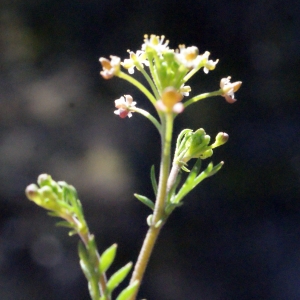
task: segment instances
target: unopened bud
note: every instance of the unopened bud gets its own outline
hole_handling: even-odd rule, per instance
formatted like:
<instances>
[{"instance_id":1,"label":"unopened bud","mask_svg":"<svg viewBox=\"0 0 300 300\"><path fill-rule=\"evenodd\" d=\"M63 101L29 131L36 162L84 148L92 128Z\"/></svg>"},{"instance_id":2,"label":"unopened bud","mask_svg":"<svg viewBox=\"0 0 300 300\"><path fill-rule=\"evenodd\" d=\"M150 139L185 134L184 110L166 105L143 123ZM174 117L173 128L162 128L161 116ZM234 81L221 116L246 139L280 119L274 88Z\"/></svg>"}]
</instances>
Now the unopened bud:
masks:
<instances>
[{"instance_id":1,"label":"unopened bud","mask_svg":"<svg viewBox=\"0 0 300 300\"><path fill-rule=\"evenodd\" d=\"M215 140L215 142L210 146L213 148L215 148L224 144L228 141L229 137L229 135L227 133L223 132L219 132L216 137Z\"/></svg>"},{"instance_id":2,"label":"unopened bud","mask_svg":"<svg viewBox=\"0 0 300 300\"><path fill-rule=\"evenodd\" d=\"M26 187L25 193L28 199L32 201L36 201L36 200L39 196L38 190L38 186L35 184L31 184Z\"/></svg>"}]
</instances>

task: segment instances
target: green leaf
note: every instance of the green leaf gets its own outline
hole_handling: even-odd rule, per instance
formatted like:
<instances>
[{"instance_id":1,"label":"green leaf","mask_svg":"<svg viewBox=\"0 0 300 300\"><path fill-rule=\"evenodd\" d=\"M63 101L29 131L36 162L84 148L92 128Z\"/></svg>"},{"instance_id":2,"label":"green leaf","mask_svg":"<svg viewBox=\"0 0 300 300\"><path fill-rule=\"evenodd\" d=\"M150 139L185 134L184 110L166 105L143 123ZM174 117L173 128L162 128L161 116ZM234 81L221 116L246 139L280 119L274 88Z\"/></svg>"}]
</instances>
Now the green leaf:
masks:
<instances>
[{"instance_id":1,"label":"green leaf","mask_svg":"<svg viewBox=\"0 0 300 300\"><path fill-rule=\"evenodd\" d=\"M132 267L132 263L130 262L113 274L110 278L107 283L107 289L110 294L111 294L114 289L123 281L130 271Z\"/></svg>"},{"instance_id":2,"label":"green leaf","mask_svg":"<svg viewBox=\"0 0 300 300\"><path fill-rule=\"evenodd\" d=\"M140 195L135 193L134 196L140 201L151 209L154 210L154 204L148 197Z\"/></svg>"},{"instance_id":3,"label":"green leaf","mask_svg":"<svg viewBox=\"0 0 300 300\"><path fill-rule=\"evenodd\" d=\"M151 181L153 189L155 196L157 195L157 182L155 174L155 167L156 166L152 165L150 172Z\"/></svg>"},{"instance_id":4,"label":"green leaf","mask_svg":"<svg viewBox=\"0 0 300 300\"><path fill-rule=\"evenodd\" d=\"M105 273L109 268L113 262L116 256L117 244L114 244L104 251L100 257L99 269L100 273L101 274Z\"/></svg>"},{"instance_id":5,"label":"green leaf","mask_svg":"<svg viewBox=\"0 0 300 300\"><path fill-rule=\"evenodd\" d=\"M203 161L199 158L198 158L191 171L187 179L190 182L192 182L196 177L199 173L201 168L202 162Z\"/></svg>"},{"instance_id":6,"label":"green leaf","mask_svg":"<svg viewBox=\"0 0 300 300\"><path fill-rule=\"evenodd\" d=\"M48 215L52 217L60 217L60 216L57 212L53 211L51 211L47 212Z\"/></svg>"},{"instance_id":7,"label":"green leaf","mask_svg":"<svg viewBox=\"0 0 300 300\"><path fill-rule=\"evenodd\" d=\"M92 278L93 274L93 271L89 261L89 255L85 247L81 241L79 241L78 246L78 251L80 259L80 265L83 272L88 281Z\"/></svg>"},{"instance_id":8,"label":"green leaf","mask_svg":"<svg viewBox=\"0 0 300 300\"><path fill-rule=\"evenodd\" d=\"M126 300L130 299L130 298L136 291L139 285L139 281L137 280L136 280L122 291L121 292L116 299L117 300Z\"/></svg>"},{"instance_id":9,"label":"green leaf","mask_svg":"<svg viewBox=\"0 0 300 300\"><path fill-rule=\"evenodd\" d=\"M200 158L199 157L193 167L181 188L175 197L173 202L175 203L179 203L180 200L195 187L195 179L199 172L201 167L202 162Z\"/></svg>"},{"instance_id":10,"label":"green leaf","mask_svg":"<svg viewBox=\"0 0 300 300\"><path fill-rule=\"evenodd\" d=\"M222 160L219 164L213 167L213 164L209 171L207 170L203 171L207 173L207 177L213 176L214 175L221 169L224 164L224 163Z\"/></svg>"}]
</instances>

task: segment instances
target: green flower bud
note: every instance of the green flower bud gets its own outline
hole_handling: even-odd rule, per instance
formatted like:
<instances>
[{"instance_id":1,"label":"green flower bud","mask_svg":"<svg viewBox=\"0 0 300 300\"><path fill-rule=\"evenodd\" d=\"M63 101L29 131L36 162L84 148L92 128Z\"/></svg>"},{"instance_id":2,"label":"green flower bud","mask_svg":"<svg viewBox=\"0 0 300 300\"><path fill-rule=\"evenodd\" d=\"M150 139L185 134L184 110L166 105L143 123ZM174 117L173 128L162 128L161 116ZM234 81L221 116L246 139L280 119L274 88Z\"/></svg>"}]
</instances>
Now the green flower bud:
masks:
<instances>
[{"instance_id":1,"label":"green flower bud","mask_svg":"<svg viewBox=\"0 0 300 300\"><path fill-rule=\"evenodd\" d=\"M229 137L229 135L228 134L223 132L219 132L216 137L215 140L215 142L210 146L213 148L219 147L220 146L224 144L228 141Z\"/></svg>"},{"instance_id":2,"label":"green flower bud","mask_svg":"<svg viewBox=\"0 0 300 300\"><path fill-rule=\"evenodd\" d=\"M210 141L210 136L206 134L203 128L199 129L193 133L191 133L185 144L185 153L182 159L181 160L186 163L187 162L191 159L194 158L200 158L204 159L211 156L212 155L212 151L210 146L208 146L208 145Z\"/></svg>"},{"instance_id":3,"label":"green flower bud","mask_svg":"<svg viewBox=\"0 0 300 300\"><path fill-rule=\"evenodd\" d=\"M39 203L41 202L40 195L39 196L38 186L35 184L31 184L28 186L27 187L25 191L26 196L29 200L33 201L39 205L40 205Z\"/></svg>"}]
</instances>

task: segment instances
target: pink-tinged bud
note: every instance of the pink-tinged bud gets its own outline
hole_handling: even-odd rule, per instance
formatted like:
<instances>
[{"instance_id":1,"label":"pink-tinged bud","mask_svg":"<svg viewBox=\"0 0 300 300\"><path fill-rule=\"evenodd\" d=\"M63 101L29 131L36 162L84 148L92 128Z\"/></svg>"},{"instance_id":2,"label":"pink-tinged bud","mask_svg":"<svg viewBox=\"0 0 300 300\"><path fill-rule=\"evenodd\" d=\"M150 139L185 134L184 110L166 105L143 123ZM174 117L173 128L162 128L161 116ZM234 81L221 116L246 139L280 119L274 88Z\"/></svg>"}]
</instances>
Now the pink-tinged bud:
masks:
<instances>
[{"instance_id":1,"label":"pink-tinged bud","mask_svg":"<svg viewBox=\"0 0 300 300\"><path fill-rule=\"evenodd\" d=\"M213 148L219 147L220 146L224 144L228 141L229 137L229 135L227 133L223 132L219 132L216 137L215 140L215 142L210 146Z\"/></svg>"},{"instance_id":2,"label":"pink-tinged bud","mask_svg":"<svg viewBox=\"0 0 300 300\"><path fill-rule=\"evenodd\" d=\"M28 199L32 201L35 201L39 195L38 190L38 186L35 184L30 184L30 185L26 187L25 193Z\"/></svg>"}]
</instances>

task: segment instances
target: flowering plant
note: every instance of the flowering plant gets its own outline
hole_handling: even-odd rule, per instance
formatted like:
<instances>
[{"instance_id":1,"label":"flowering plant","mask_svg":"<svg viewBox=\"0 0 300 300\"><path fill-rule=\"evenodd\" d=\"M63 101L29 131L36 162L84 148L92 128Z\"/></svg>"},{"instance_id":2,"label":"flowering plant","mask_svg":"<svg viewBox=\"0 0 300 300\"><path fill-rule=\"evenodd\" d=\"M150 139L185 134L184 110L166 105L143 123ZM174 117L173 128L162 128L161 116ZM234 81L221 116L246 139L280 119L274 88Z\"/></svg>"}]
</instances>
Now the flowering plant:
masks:
<instances>
[{"instance_id":1,"label":"flowering plant","mask_svg":"<svg viewBox=\"0 0 300 300\"><path fill-rule=\"evenodd\" d=\"M232 103L236 101L234 94L243 84L239 81L231 83L231 76L221 79L220 88L215 91L197 95L185 100L191 91L191 87L186 85L187 81L202 68L205 74L215 69L218 61L209 59L210 53L207 51L200 55L196 46L187 47L181 44L177 50L168 48L169 42L164 36L146 35L141 49L135 52L129 51L129 58L122 60L118 57L110 55L110 60L101 57L100 62L102 66L101 76L105 79L116 77L126 80L140 90L152 104L156 113L156 117L138 106L130 95L124 95L115 101L115 114L122 118L131 117L133 113L139 113L148 119L156 128L161 138L161 157L159 175L157 180L153 166L150 175L155 197L154 201L145 195L133 194L137 199L150 208L151 212L147 219L149 228L145 238L128 286L119 293L116 300L132 300L136 299L141 282L155 243L161 230L174 209L182 204L182 199L202 181L218 172L223 167L223 161L216 165L211 162L205 169L201 171L201 161L213 156L213 150L227 142L228 135L222 132L218 133L213 144L203 128L195 130L185 129L178 136L172 162L171 149L174 121L177 115L183 112L185 108L203 99L214 96L223 96L228 103ZM38 177L38 185L32 184L26 188L26 196L38 205L50 211L50 215L62 218L58 225L65 226L71 229L70 234L78 234L81 240L78 248L81 268L87 278L90 295L93 300L111 300L114 289L125 279L132 267L132 263L127 264L112 275L107 279L106 272L113 262L116 254L117 245L113 244L100 255L95 242L95 238L90 232L84 217L82 207L74 187L64 182L55 182L50 175L43 174ZM135 69L143 75L149 86L149 89L133 77ZM193 159L197 161L190 167L189 162ZM123 72L122 67L130 73Z\"/></svg>"}]
</instances>

